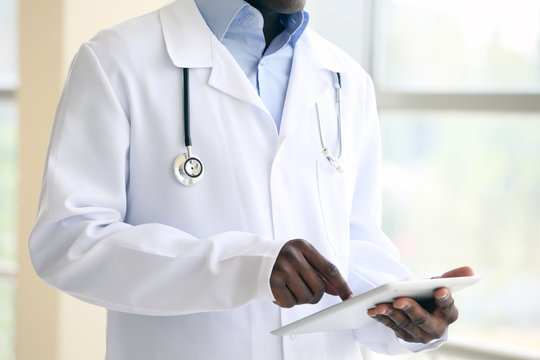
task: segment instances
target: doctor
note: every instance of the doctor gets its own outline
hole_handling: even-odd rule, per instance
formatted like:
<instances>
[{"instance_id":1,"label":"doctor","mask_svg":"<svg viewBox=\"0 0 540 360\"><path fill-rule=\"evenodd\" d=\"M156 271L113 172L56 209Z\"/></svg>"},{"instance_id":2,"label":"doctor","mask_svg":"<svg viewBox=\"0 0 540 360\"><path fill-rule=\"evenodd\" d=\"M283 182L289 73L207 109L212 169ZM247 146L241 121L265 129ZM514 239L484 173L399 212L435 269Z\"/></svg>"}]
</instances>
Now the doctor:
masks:
<instances>
[{"instance_id":1,"label":"doctor","mask_svg":"<svg viewBox=\"0 0 540 360\"><path fill-rule=\"evenodd\" d=\"M30 239L30 251L36 272L51 285L78 298L107 309L107 360L231 359L361 359L358 343L384 353L398 353L436 347L447 328L458 316L447 289L437 290L435 311L429 313L409 298L369 310L377 322L364 329L281 338L270 335L271 330L383 283L412 277L399 262L396 249L380 230L380 148L373 86L368 76L351 58L310 30L303 0L177 0L154 12L103 31L81 46L72 64L57 111L48 154L37 221ZM446 276L467 275L471 269L458 269Z\"/></svg>"}]
</instances>

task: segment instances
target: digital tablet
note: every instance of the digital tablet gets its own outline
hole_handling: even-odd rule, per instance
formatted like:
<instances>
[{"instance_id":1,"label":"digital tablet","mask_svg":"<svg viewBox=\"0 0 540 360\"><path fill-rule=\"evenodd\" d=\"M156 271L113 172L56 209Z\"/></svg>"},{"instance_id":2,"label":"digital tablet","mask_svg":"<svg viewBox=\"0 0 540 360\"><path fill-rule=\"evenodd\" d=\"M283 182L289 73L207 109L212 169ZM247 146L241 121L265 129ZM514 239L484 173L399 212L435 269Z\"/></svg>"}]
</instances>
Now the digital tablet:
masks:
<instances>
[{"instance_id":1,"label":"digital tablet","mask_svg":"<svg viewBox=\"0 0 540 360\"><path fill-rule=\"evenodd\" d=\"M367 310L381 303L392 303L394 299L401 297L410 297L420 302L433 298L433 292L437 289L443 287L447 288L452 292L456 291L474 284L481 279L477 276L442 278L397 282L385 284L347 300L270 332L275 335L280 336L339 330L356 329L376 321L367 315Z\"/></svg>"}]
</instances>

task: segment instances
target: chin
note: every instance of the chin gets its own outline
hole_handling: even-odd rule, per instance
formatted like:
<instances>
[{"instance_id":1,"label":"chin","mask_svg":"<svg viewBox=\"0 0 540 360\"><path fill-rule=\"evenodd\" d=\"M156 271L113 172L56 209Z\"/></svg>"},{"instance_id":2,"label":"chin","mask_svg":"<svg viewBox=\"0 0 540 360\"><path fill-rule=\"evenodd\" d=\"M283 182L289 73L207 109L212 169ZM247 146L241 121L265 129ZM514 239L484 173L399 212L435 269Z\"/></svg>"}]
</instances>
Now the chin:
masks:
<instances>
[{"instance_id":1,"label":"chin","mask_svg":"<svg viewBox=\"0 0 540 360\"><path fill-rule=\"evenodd\" d=\"M279 2L284 4L283 5L283 6L280 12L280 13L289 14L295 13L300 11L304 9L306 1L304 0L292 0L288 1L284 0Z\"/></svg>"},{"instance_id":2,"label":"chin","mask_svg":"<svg viewBox=\"0 0 540 360\"><path fill-rule=\"evenodd\" d=\"M280 13L290 14L298 12L304 9L306 1L307 0L292 0L288 1L284 0L285 1L280 1L283 2L285 6L286 5L282 12Z\"/></svg>"}]
</instances>

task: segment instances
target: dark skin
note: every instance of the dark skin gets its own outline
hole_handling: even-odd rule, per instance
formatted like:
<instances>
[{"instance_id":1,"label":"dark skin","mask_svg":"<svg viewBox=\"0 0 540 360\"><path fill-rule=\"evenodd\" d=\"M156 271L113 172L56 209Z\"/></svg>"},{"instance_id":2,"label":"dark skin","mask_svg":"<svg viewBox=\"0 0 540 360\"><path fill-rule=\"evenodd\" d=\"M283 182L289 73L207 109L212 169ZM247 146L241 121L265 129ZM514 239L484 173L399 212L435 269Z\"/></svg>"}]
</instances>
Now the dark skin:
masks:
<instances>
[{"instance_id":1,"label":"dark skin","mask_svg":"<svg viewBox=\"0 0 540 360\"><path fill-rule=\"evenodd\" d=\"M267 47L276 36L281 33L284 29L280 22L280 14L292 14L302 10L305 5L305 0L247 0L245 1L260 11L263 17L264 21L263 34L264 32Z\"/></svg>"},{"instance_id":2,"label":"dark skin","mask_svg":"<svg viewBox=\"0 0 540 360\"><path fill-rule=\"evenodd\" d=\"M276 260L271 274L270 283L275 302L278 306L289 308L296 305L309 303L313 304L318 303L325 293L338 296L343 300L351 298L354 294L336 266L321 255L308 241L296 239L288 242L283 246ZM435 290L433 302L424 308L411 298L398 298L391 304L380 304L368 311L368 315L392 329L397 336L409 342L426 343L443 335L450 324L457 320L458 312L450 292L444 288ZM263 30L267 47L276 36L284 30L279 20L281 14L292 14L302 10L305 5L305 0L245 0L251 5L260 11L264 20ZM468 267L462 267L445 273L440 277L472 276L474 271Z\"/></svg>"},{"instance_id":3,"label":"dark skin","mask_svg":"<svg viewBox=\"0 0 540 360\"><path fill-rule=\"evenodd\" d=\"M368 311L368 315L392 329L398 337L408 342L428 343L432 340L437 339L443 336L449 324L455 322L458 317L458 310L454 305L454 300L450 292L445 288L439 288L434 293L434 300L423 307L411 298L396 298L392 304L380 304ZM465 276L473 276L475 272L469 267L461 267L444 273L441 278Z\"/></svg>"},{"instance_id":4,"label":"dark skin","mask_svg":"<svg viewBox=\"0 0 540 360\"><path fill-rule=\"evenodd\" d=\"M299 304L317 303L325 293L339 296L343 301L355 296L336 266L326 259L310 244L306 240L290 240L282 247L274 265L270 280L270 285L278 306L289 308ZM392 304L380 304L368 311L368 315L393 330L398 337L408 342L419 343L427 343L443 336L449 325L457 320L458 312L451 294L446 288L435 289L433 301L429 303L421 305L411 298L396 298ZM461 267L445 273L440 278L466 276L472 276L475 272L469 267Z\"/></svg>"}]
</instances>

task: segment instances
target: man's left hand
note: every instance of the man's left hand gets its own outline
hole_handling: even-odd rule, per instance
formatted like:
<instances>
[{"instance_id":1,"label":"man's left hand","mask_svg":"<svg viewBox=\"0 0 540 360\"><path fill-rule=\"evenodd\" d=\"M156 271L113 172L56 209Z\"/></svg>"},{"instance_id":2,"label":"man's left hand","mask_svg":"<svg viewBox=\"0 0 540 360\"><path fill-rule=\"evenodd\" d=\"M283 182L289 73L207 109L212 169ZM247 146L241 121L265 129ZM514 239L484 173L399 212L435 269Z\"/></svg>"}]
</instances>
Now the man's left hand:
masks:
<instances>
[{"instance_id":1,"label":"man's left hand","mask_svg":"<svg viewBox=\"0 0 540 360\"><path fill-rule=\"evenodd\" d=\"M442 337L450 324L456 321L458 317L458 310L454 304L454 300L449 290L445 288L439 288L434 293L434 300L429 304L422 306L412 299L404 297L396 299L392 304L380 304L368 311L368 315L392 329L398 337L408 342L419 343L427 343L431 341ZM447 272L441 276L442 278L449 277L470 276L474 275L473 270L469 267L462 267Z\"/></svg>"}]
</instances>

